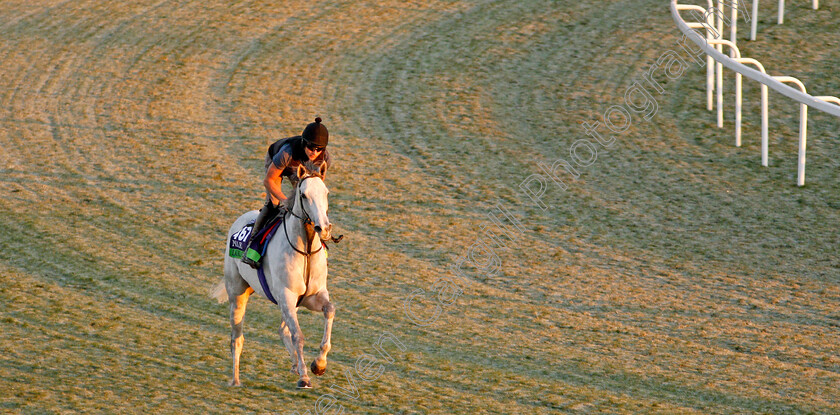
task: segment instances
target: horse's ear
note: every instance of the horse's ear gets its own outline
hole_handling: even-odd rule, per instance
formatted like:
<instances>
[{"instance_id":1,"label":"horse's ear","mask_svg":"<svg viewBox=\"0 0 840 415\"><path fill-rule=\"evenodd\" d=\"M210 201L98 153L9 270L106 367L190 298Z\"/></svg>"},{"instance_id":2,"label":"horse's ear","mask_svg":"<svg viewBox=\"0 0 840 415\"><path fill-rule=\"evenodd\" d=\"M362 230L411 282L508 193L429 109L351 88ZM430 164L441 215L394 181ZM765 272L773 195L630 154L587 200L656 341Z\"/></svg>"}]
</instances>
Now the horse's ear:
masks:
<instances>
[{"instance_id":1,"label":"horse's ear","mask_svg":"<svg viewBox=\"0 0 840 415\"><path fill-rule=\"evenodd\" d=\"M297 170L297 174L298 178L303 178L306 174L307 172L305 167L302 162L300 165L299 163Z\"/></svg>"},{"instance_id":2,"label":"horse's ear","mask_svg":"<svg viewBox=\"0 0 840 415\"><path fill-rule=\"evenodd\" d=\"M327 167L327 163L322 161L317 164L318 170L319 168L319 173L322 178L323 176L324 178Z\"/></svg>"}]
</instances>

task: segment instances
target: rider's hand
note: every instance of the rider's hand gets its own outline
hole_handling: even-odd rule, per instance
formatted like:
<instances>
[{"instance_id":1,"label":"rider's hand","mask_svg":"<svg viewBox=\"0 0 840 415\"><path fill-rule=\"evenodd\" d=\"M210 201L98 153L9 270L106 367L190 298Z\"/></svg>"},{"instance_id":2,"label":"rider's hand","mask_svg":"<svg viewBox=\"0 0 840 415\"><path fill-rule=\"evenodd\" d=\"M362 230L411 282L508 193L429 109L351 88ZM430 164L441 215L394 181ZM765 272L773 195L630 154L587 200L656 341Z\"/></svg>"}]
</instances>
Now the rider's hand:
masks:
<instances>
[{"instance_id":1,"label":"rider's hand","mask_svg":"<svg viewBox=\"0 0 840 415\"><path fill-rule=\"evenodd\" d=\"M272 204L276 207L283 206L284 203L287 198L283 195L280 195L280 197L276 196L272 194L271 196L270 194L270 200Z\"/></svg>"}]
</instances>

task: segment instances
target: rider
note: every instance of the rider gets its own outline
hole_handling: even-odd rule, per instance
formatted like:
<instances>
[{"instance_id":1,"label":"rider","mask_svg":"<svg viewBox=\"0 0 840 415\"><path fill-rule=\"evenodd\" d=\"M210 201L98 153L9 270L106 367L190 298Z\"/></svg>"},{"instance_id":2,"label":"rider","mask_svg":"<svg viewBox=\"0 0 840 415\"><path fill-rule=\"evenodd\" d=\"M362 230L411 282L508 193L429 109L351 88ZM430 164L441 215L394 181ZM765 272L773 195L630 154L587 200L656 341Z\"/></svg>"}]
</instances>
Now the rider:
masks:
<instances>
[{"instance_id":1,"label":"rider","mask_svg":"<svg viewBox=\"0 0 840 415\"><path fill-rule=\"evenodd\" d=\"M325 162L324 173L331 164L329 152L326 148L329 136L327 128L321 122L321 117L316 117L315 122L307 125L300 136L290 137L278 140L269 147L266 157L266 175L263 183L266 189L266 203L260 211L252 229L249 240L261 230L268 220L285 209L283 202L287 199L282 190L281 185L284 177L288 177L294 186L297 179L295 175L298 166L307 160L316 163ZM241 261L256 269L260 264L244 254Z\"/></svg>"}]
</instances>

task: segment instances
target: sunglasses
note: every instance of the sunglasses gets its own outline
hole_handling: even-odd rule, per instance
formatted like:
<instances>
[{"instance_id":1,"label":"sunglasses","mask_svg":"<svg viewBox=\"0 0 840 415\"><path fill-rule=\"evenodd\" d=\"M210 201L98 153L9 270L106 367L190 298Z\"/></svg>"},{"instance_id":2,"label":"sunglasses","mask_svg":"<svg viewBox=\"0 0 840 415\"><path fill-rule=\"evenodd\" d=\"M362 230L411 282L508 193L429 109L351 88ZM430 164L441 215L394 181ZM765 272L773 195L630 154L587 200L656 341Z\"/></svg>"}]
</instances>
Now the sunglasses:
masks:
<instances>
[{"instance_id":1,"label":"sunglasses","mask_svg":"<svg viewBox=\"0 0 840 415\"><path fill-rule=\"evenodd\" d=\"M312 151L317 152L323 151L325 147L318 146L313 144L307 144L306 147L307 148Z\"/></svg>"}]
</instances>

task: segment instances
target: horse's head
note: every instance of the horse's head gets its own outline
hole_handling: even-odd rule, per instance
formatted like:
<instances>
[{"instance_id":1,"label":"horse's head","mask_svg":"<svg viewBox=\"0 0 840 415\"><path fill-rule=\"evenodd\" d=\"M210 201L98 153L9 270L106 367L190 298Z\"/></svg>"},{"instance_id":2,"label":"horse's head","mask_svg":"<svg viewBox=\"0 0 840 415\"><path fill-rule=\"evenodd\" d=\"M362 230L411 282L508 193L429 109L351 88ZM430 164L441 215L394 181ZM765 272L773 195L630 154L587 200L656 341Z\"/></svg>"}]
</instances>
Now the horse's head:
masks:
<instances>
[{"instance_id":1,"label":"horse's head","mask_svg":"<svg viewBox=\"0 0 840 415\"><path fill-rule=\"evenodd\" d=\"M294 203L293 212L300 217L307 218L311 221L314 229L322 240L326 240L330 239L332 226L327 215L328 207L328 190L323 181L326 166L323 162L317 165L311 162L304 162L298 168L297 173L299 180L297 185L296 200Z\"/></svg>"}]
</instances>

